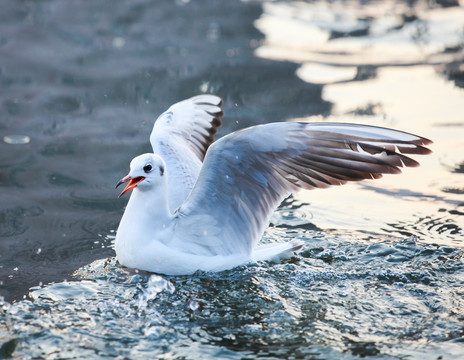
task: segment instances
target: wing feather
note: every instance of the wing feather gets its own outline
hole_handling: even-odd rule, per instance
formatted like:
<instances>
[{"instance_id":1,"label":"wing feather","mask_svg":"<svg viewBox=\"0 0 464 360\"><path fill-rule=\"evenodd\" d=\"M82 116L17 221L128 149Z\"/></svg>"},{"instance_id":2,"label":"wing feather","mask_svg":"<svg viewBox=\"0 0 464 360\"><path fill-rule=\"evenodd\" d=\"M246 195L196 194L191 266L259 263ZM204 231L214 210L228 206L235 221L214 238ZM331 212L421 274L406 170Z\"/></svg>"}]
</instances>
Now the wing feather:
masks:
<instances>
[{"instance_id":1,"label":"wing feather","mask_svg":"<svg viewBox=\"0 0 464 360\"><path fill-rule=\"evenodd\" d=\"M218 128L222 124L221 119L223 112L221 107L222 101L219 97L212 95L199 95L173 105L156 120L150 138L153 152L163 157L166 164L168 176L169 206L172 212L184 202L194 185L199 174L206 151L213 142Z\"/></svg>"},{"instance_id":2,"label":"wing feather","mask_svg":"<svg viewBox=\"0 0 464 360\"><path fill-rule=\"evenodd\" d=\"M301 188L310 189L344 184L349 181L380 178L382 174L399 173L402 166L418 166L417 162L402 154L426 154L430 152L424 145L431 144L430 140L411 134L394 130L364 125L316 123L275 123L257 126L233 133L215 142L207 152L201 172L191 194L176 214L177 227L182 237L174 241L184 242L182 234L188 234L190 246L197 244L206 254L227 255L237 253L250 254L268 224L271 214L285 197ZM193 216L198 221L194 222L184 220Z\"/></svg>"}]
</instances>

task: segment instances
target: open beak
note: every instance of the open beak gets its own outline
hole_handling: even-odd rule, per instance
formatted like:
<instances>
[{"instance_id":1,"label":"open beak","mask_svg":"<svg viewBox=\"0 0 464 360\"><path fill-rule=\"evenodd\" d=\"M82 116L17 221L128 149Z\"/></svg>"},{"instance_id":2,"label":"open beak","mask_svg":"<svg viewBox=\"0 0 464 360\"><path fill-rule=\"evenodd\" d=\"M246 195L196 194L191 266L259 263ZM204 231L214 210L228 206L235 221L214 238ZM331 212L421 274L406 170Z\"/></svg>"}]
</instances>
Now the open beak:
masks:
<instances>
[{"instance_id":1,"label":"open beak","mask_svg":"<svg viewBox=\"0 0 464 360\"><path fill-rule=\"evenodd\" d=\"M120 194L118 197L118 198L125 194L127 192L131 190L136 187L139 183L145 179L145 177L141 176L132 178L130 175L128 175L126 176L120 180L116 186L116 188L122 184L126 182L128 182L128 183L124 189Z\"/></svg>"}]
</instances>

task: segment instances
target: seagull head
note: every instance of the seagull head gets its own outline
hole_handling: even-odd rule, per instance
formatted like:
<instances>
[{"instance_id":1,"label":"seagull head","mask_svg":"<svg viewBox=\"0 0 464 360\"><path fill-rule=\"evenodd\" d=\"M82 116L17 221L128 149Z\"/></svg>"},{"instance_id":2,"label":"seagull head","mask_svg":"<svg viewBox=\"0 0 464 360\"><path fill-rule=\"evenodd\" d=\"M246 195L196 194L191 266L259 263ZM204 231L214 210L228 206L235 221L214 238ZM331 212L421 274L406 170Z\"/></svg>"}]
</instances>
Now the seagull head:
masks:
<instances>
[{"instance_id":1,"label":"seagull head","mask_svg":"<svg viewBox=\"0 0 464 360\"><path fill-rule=\"evenodd\" d=\"M155 154L148 153L137 156L130 162L130 170L129 174L120 180L116 186L116 188L120 185L127 182L126 186L119 196L120 197L127 192L137 187L141 190L147 190L156 185L165 174L165 164L162 158Z\"/></svg>"}]
</instances>

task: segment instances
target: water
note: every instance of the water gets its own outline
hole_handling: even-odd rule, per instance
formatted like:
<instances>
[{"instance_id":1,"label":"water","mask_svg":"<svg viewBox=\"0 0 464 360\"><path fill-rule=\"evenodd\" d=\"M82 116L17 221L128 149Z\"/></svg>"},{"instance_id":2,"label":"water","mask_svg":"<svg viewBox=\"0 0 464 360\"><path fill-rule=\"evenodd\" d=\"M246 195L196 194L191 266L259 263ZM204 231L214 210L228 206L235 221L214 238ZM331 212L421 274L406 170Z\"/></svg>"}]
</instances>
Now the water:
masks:
<instances>
[{"instance_id":1,"label":"water","mask_svg":"<svg viewBox=\"0 0 464 360\"><path fill-rule=\"evenodd\" d=\"M454 359L464 355L464 270L463 261L464 219L464 107L463 78L464 8L456 6L445 7L424 2L380 1L251 2L198 0L165 2L123 1L64 2L54 0L5 2L0 5L0 199L0 357L31 358L271 358L348 359L367 357L378 359ZM284 264L260 263L216 274L200 273L185 278L126 272L115 263L112 243L124 205L113 186L127 171L130 158L149 149L148 138L155 117L170 104L202 92L212 92L224 97L226 116L219 136L252 124L295 119L345 121L394 127L434 139L433 155L418 158L422 167L405 170L402 175L326 190L303 192L288 199L275 214L263 242L278 242L296 237L305 241L305 250Z\"/></svg>"},{"instance_id":2,"label":"water","mask_svg":"<svg viewBox=\"0 0 464 360\"><path fill-rule=\"evenodd\" d=\"M292 235L297 235L313 245L288 263L271 265L264 263L235 269L218 274L199 273L194 276L176 277L128 273L115 264L114 258L99 260L78 270L74 277L80 281L62 282L33 289L30 294L33 301L21 301L3 308L7 316L1 334L17 347L15 355L19 357L72 358L76 357L159 358L308 358L315 359L340 358L353 359L365 356L390 359L411 357L452 358L462 353L462 329L464 298L462 283L464 269L461 249L420 244L415 238L372 240L373 233L362 238L357 234L329 234L314 232L306 235L304 230L294 230ZM275 239L280 234L271 232L267 240Z\"/></svg>"}]
</instances>

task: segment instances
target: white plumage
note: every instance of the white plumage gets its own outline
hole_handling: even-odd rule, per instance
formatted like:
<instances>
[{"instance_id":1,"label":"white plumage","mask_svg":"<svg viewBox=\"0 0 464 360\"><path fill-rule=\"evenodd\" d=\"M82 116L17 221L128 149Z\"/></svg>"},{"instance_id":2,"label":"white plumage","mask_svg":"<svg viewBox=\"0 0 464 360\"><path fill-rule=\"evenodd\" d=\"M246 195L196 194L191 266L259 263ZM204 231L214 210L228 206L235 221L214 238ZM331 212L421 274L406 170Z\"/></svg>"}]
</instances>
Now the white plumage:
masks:
<instances>
[{"instance_id":1,"label":"white plumage","mask_svg":"<svg viewBox=\"0 0 464 360\"><path fill-rule=\"evenodd\" d=\"M263 246L257 245L275 209L286 196L300 189L324 188L333 185L342 185L349 181L380 178L384 173L399 174L402 166L418 166L417 162L403 154L426 154L430 152L424 145L431 144L430 140L412 134L384 128L363 125L336 123L275 123L251 127L228 135L213 143L213 137L222 118L221 99L212 95L201 95L175 104L157 119L150 138L154 153L141 155L132 160L129 174L119 182L129 182L121 194L133 190L117 232L115 246L117 258L122 265L154 272L173 275L190 274L198 270L219 271L254 261L284 257L303 246L299 241Z\"/></svg>"}]
</instances>

